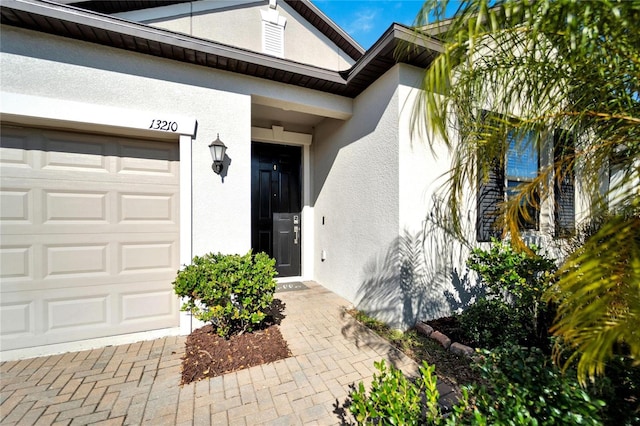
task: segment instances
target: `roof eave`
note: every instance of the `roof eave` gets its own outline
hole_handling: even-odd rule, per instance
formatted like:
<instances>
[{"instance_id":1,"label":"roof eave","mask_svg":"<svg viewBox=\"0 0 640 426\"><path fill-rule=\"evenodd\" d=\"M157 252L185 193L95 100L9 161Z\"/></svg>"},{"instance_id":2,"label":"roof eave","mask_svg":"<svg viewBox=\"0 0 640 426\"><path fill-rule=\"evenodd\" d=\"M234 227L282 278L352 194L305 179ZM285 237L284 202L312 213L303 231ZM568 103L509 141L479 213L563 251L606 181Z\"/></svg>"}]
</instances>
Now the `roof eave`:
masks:
<instances>
[{"instance_id":1,"label":"roof eave","mask_svg":"<svg viewBox=\"0 0 640 426\"><path fill-rule=\"evenodd\" d=\"M444 51L442 43L428 35L422 34L400 24L393 23L364 55L348 72L348 80L359 73L371 63L374 59L384 55L392 54L395 62L400 62L411 63L411 59L416 56L420 52L426 50L440 53ZM424 66L429 65L425 63Z\"/></svg>"},{"instance_id":2,"label":"roof eave","mask_svg":"<svg viewBox=\"0 0 640 426\"><path fill-rule=\"evenodd\" d=\"M295 62L223 44L133 22L106 15L41 0L37 2L29 0L3 0L1 8L23 12L45 18L58 20L64 23L85 26L127 36L140 38L149 41L183 48L223 57L233 60L244 61L251 64L265 66L279 70L303 74L309 77L322 79L335 83L343 84L344 80L338 72ZM1 20L5 23L6 17L3 12Z\"/></svg>"},{"instance_id":3,"label":"roof eave","mask_svg":"<svg viewBox=\"0 0 640 426\"><path fill-rule=\"evenodd\" d=\"M234 47L174 32L44 0L4 0L0 7L2 23L136 52L280 82L349 97L356 97L384 73L400 62L425 68L442 49L442 44L436 39L399 24L392 24L383 35L356 63L351 69L341 72L321 68Z\"/></svg>"}]
</instances>

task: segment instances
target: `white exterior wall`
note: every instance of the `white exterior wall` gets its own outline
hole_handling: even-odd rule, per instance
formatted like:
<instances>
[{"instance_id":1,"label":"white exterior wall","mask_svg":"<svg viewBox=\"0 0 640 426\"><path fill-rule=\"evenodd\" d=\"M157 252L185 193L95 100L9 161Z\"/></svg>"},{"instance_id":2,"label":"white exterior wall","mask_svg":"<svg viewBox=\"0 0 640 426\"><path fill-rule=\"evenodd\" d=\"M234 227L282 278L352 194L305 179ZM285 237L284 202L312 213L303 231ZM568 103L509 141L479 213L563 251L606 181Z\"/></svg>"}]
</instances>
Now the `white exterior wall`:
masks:
<instances>
[{"instance_id":1,"label":"white exterior wall","mask_svg":"<svg viewBox=\"0 0 640 426\"><path fill-rule=\"evenodd\" d=\"M315 256L315 274L319 282L351 301L359 308L397 328L405 329L413 326L417 319L426 319L446 315L470 298L463 264L468 254L461 244L446 237L430 218L433 207L432 198L443 182L441 176L450 168L450 159L445 149L434 156L427 142L412 138L411 121L413 102L420 86L421 69L405 65L396 65L355 100L353 117L347 121L326 121L317 127L314 144L315 224L316 233Z\"/></svg>"},{"instance_id":2,"label":"white exterior wall","mask_svg":"<svg viewBox=\"0 0 640 426\"><path fill-rule=\"evenodd\" d=\"M417 319L425 320L445 316L469 303L476 295L475 280L468 277L465 264L469 251L465 246L444 232L437 220L438 203L443 199L443 186L446 182L446 174L451 166L451 156L445 145L436 141L431 146L425 134L412 130L415 100L420 93L421 80L425 74L422 69L406 65L400 65L400 84L399 88L400 108L399 142L400 158L399 176L400 190L400 260L402 271L402 278L395 290L403 302L403 316L404 326L412 326ZM475 239L475 194L468 192L462 206L468 220L465 226L467 237L471 240Z\"/></svg>"},{"instance_id":3,"label":"white exterior wall","mask_svg":"<svg viewBox=\"0 0 640 426\"><path fill-rule=\"evenodd\" d=\"M446 315L470 298L464 287L470 284L465 278L464 262L468 254L461 244L450 239L429 220L433 207L432 198L443 182L441 176L449 169L450 159L445 149L434 156L427 141L412 139L411 126L413 103L420 86L421 69L405 65L398 65L389 71L355 100L353 117L347 121L327 120L317 127L314 142L314 183L316 190L314 209L316 234L315 249L315 275L319 282L351 301L359 308L397 328L405 329L413 326L417 319L426 319Z\"/></svg>"},{"instance_id":4,"label":"white exterior wall","mask_svg":"<svg viewBox=\"0 0 640 426\"><path fill-rule=\"evenodd\" d=\"M250 191L251 107L253 98L261 102L287 106L294 110L340 117L350 114L352 100L292 86L129 52L2 25L2 52L0 58L0 70L2 111L16 114L2 116L6 120L29 126L45 125L63 129L173 140L180 145L180 209L181 213L180 263L188 263L192 256L208 252L245 253L251 248ZM221 177L212 171L208 145L219 134L227 146L228 161ZM149 117L170 120L177 119L192 126L186 135L155 132L147 129ZM20 112L10 99L34 100L21 103ZM188 332L188 324L183 324L182 332ZM76 347L64 347L55 350L72 350ZM192 135L197 121L197 131L192 141ZM132 336L133 340L141 340L143 336ZM106 343L94 341L96 347Z\"/></svg>"},{"instance_id":5,"label":"white exterior wall","mask_svg":"<svg viewBox=\"0 0 640 426\"><path fill-rule=\"evenodd\" d=\"M113 15L129 20L146 23L152 26L186 34L257 52L262 52L262 13L270 9L267 1L216 1L210 1L180 4L151 9L120 13ZM280 1L277 5L276 11L287 20L284 29L284 58L289 60L333 70L345 70L350 68L354 61L341 51L336 45L300 16L284 2Z\"/></svg>"},{"instance_id":6,"label":"white exterior wall","mask_svg":"<svg viewBox=\"0 0 640 426\"><path fill-rule=\"evenodd\" d=\"M355 100L353 116L349 121L326 120L316 130L314 145L314 183L316 190L314 209L316 234L315 249L315 275L319 282L351 301L359 308L397 328L405 329L413 326L416 320L447 315L466 295L452 296L459 293L453 270L464 280L464 260L467 255L460 244L448 239L428 220L433 207L432 198L442 181L441 177L449 168L450 160L445 149L435 158L427 142L411 138L411 118L415 97L418 92L422 70L406 65L398 65L389 71Z\"/></svg>"},{"instance_id":7,"label":"white exterior wall","mask_svg":"<svg viewBox=\"0 0 640 426\"><path fill-rule=\"evenodd\" d=\"M385 74L354 101L353 117L348 121L326 120L317 127L313 146L314 166L315 265L315 276L320 283L359 306L376 303L370 299L370 290L378 287L395 285L397 278L397 268L393 269L393 247L397 239L399 226L399 180L398 123L399 111L397 87L399 71L397 67ZM392 319L395 308L393 300L380 300L381 306L376 305L380 315ZM321 259L323 251L326 255L325 261Z\"/></svg>"}]
</instances>

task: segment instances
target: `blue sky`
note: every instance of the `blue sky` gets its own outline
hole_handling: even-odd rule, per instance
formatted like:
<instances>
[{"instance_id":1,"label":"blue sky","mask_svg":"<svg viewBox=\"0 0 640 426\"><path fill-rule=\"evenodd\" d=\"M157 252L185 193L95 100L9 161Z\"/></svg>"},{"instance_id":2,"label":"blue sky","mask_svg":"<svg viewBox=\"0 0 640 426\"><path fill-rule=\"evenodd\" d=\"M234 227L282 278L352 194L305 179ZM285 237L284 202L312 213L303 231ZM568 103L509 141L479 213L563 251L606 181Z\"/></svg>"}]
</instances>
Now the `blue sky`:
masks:
<instances>
[{"instance_id":1,"label":"blue sky","mask_svg":"<svg viewBox=\"0 0 640 426\"><path fill-rule=\"evenodd\" d=\"M419 0L371 0L367 1L359 0L311 0L317 7L354 38L363 48L368 49L384 32L393 22L408 25L412 24L423 3Z\"/></svg>"}]
</instances>

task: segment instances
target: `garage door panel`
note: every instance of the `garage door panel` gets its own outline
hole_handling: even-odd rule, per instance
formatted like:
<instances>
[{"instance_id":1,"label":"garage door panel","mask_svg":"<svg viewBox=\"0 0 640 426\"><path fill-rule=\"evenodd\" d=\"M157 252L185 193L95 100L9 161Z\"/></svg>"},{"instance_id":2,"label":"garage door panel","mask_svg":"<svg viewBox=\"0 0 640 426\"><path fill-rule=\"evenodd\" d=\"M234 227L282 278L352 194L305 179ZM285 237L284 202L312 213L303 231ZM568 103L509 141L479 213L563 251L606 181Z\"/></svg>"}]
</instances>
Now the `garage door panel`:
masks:
<instances>
[{"instance_id":1,"label":"garage door panel","mask_svg":"<svg viewBox=\"0 0 640 426\"><path fill-rule=\"evenodd\" d=\"M179 325L179 304L171 285L179 265L179 151L177 143L171 143L3 126L0 154L0 230L2 237L0 244L0 309L3 350L7 350L172 327Z\"/></svg>"},{"instance_id":2,"label":"garage door panel","mask_svg":"<svg viewBox=\"0 0 640 426\"><path fill-rule=\"evenodd\" d=\"M121 301L120 306L122 307L120 320L124 324L130 324L139 323L145 321L155 321L162 318L171 319L177 313L178 301L172 291L145 291L139 290L121 294Z\"/></svg>"},{"instance_id":3,"label":"garage door panel","mask_svg":"<svg viewBox=\"0 0 640 426\"><path fill-rule=\"evenodd\" d=\"M102 294L85 297L79 297L75 294L70 298L64 298L44 301L44 307L47 321L46 332L60 330L64 330L68 331L73 328L82 328L93 327L101 325L106 326L111 324L111 317L109 308L111 303L109 294Z\"/></svg>"},{"instance_id":4,"label":"garage door panel","mask_svg":"<svg viewBox=\"0 0 640 426\"><path fill-rule=\"evenodd\" d=\"M19 281L32 280L34 276L33 265L34 265L33 246L28 244L21 243L21 241L16 241L16 244L4 244L5 239L3 236L3 244L0 248L0 278L4 286L7 282L14 281Z\"/></svg>"},{"instance_id":5,"label":"garage door panel","mask_svg":"<svg viewBox=\"0 0 640 426\"><path fill-rule=\"evenodd\" d=\"M87 141L81 141L75 142L64 140L50 140L45 142L40 151L43 151L41 167L43 170L54 171L62 170L65 171L76 171L82 173L96 173L109 174L110 163L107 151L107 145L103 143L91 143Z\"/></svg>"},{"instance_id":6,"label":"garage door panel","mask_svg":"<svg viewBox=\"0 0 640 426\"><path fill-rule=\"evenodd\" d=\"M117 166L119 174L133 175L174 176L177 172L174 162L178 159L178 150L173 146L167 144L161 145L142 142L126 142L119 145Z\"/></svg>"},{"instance_id":7,"label":"garage door panel","mask_svg":"<svg viewBox=\"0 0 640 426\"><path fill-rule=\"evenodd\" d=\"M0 222L8 224L28 224L32 223L33 203L33 191L27 188L20 188L18 185L13 187L3 187L0 191Z\"/></svg>"},{"instance_id":8,"label":"garage door panel","mask_svg":"<svg viewBox=\"0 0 640 426\"><path fill-rule=\"evenodd\" d=\"M42 169L38 168L32 169L26 168L10 167L0 164L3 169L3 175L11 177L36 181L41 180L45 181L38 187L46 186L53 181L58 181L55 187L62 188L67 188L75 182L81 180L95 185L95 189L102 190L110 185L112 189L114 184L123 186L145 184L157 188L163 185L171 186L175 185L175 181L178 177L178 173L172 174L146 174L122 173L118 174L112 173L107 174L89 173L68 169ZM37 173L38 178L34 178L34 173Z\"/></svg>"},{"instance_id":9,"label":"garage door panel","mask_svg":"<svg viewBox=\"0 0 640 426\"><path fill-rule=\"evenodd\" d=\"M121 233L100 233L93 234L57 235L53 244L50 235L3 235L0 251L0 275L2 279L2 291L41 290L79 286L96 286L120 282L155 281L163 279L169 283L173 282L179 263L179 238L177 233Z\"/></svg>"},{"instance_id":10,"label":"garage door panel","mask_svg":"<svg viewBox=\"0 0 640 426\"><path fill-rule=\"evenodd\" d=\"M75 288L49 289L45 292L39 291L4 292L0 306L0 328L2 335L2 350L9 350L24 347L30 347L67 341L94 338L144 331L176 326L179 310L179 302L166 280L98 285Z\"/></svg>"},{"instance_id":11,"label":"garage door panel","mask_svg":"<svg viewBox=\"0 0 640 426\"><path fill-rule=\"evenodd\" d=\"M109 221L107 208L109 193L104 191L58 190L43 190L44 199L43 203L44 209L43 214L44 224L67 222L90 221L96 224L108 224Z\"/></svg>"},{"instance_id":12,"label":"garage door panel","mask_svg":"<svg viewBox=\"0 0 640 426\"><path fill-rule=\"evenodd\" d=\"M7 178L3 177L3 183L0 192L0 224L3 228L3 234L10 233L14 230L23 233L19 228L12 228L13 225L40 225L58 227L70 222L74 226L83 221L88 225L133 225L137 227L145 224L151 227L166 224L172 225L173 230L179 223L179 195L175 192L177 186L141 184L114 185L122 190L113 189L114 183L103 182L91 185L91 189L78 188L78 181L66 180ZM36 233L48 232L46 229L36 229ZM61 229L53 228L50 232L60 233ZM89 227L87 232L96 232L96 228ZM76 228L73 232L85 232Z\"/></svg>"},{"instance_id":13,"label":"garage door panel","mask_svg":"<svg viewBox=\"0 0 640 426\"><path fill-rule=\"evenodd\" d=\"M158 241L143 243L139 242L123 244L120 245L120 264L121 266L120 273L130 274L130 273L174 271L175 260L177 249L176 245L170 241Z\"/></svg>"},{"instance_id":14,"label":"garage door panel","mask_svg":"<svg viewBox=\"0 0 640 426\"><path fill-rule=\"evenodd\" d=\"M139 281L154 281L159 276L163 276L170 283L174 280L179 264L179 238L177 234L167 233L163 234L158 233L154 234L123 234L114 245L116 262L114 273L118 275L118 279L136 279L131 276L140 276Z\"/></svg>"},{"instance_id":15,"label":"garage door panel","mask_svg":"<svg viewBox=\"0 0 640 426\"><path fill-rule=\"evenodd\" d=\"M24 291L43 292L47 292L64 289L70 289L74 291L80 291L85 288L110 286L114 284L113 277L107 276L96 276L87 278L83 280L83 285L78 284L78 280L73 277L64 276L62 277L51 276L44 280L7 280L3 284L3 289L2 298L9 292L20 292ZM177 268L170 274L165 271L161 271L153 273L144 272L140 273L136 271L128 272L123 272L118 278L118 284L122 284L128 288L137 288L141 283L154 282L163 282L164 289L172 288L171 284L175 278Z\"/></svg>"},{"instance_id":16,"label":"garage door panel","mask_svg":"<svg viewBox=\"0 0 640 426\"><path fill-rule=\"evenodd\" d=\"M76 243L44 245L43 262L45 266L43 278L46 280L53 277L60 278L82 278L87 279L100 277L109 275L109 243Z\"/></svg>"},{"instance_id":17,"label":"garage door panel","mask_svg":"<svg viewBox=\"0 0 640 426\"><path fill-rule=\"evenodd\" d=\"M109 184L92 185L93 189L78 189L78 183L72 181L28 180L3 177L3 184L0 190L0 229L3 235L19 234L23 235L28 232L39 234L53 233L57 234L74 233L100 233L117 231L128 232L175 232L179 224L179 195L175 192L176 188L168 186L153 187L149 185L134 184L123 186L125 191L109 190Z\"/></svg>"},{"instance_id":18,"label":"garage door panel","mask_svg":"<svg viewBox=\"0 0 640 426\"><path fill-rule=\"evenodd\" d=\"M11 172L11 176L46 179L58 179L83 180L99 182L109 182L132 183L132 176L136 177L137 182L154 184L175 184L179 174L179 145L164 142L142 141L96 135L89 135L4 127L0 152L0 163L4 170L15 169ZM40 170L35 177L28 169Z\"/></svg>"},{"instance_id":19,"label":"garage door panel","mask_svg":"<svg viewBox=\"0 0 640 426\"><path fill-rule=\"evenodd\" d=\"M175 234L175 229L178 223L171 221L137 221L131 220L113 224L107 224L97 221L84 220L76 222L74 230L75 234L88 236L90 234L98 235L109 232L132 233L144 234L149 233L156 234L171 233ZM31 225L28 223L10 226L4 223L0 227L3 238L13 235L21 235L25 238L31 240L30 236L25 232L33 232L37 235L60 234L67 232L69 228L69 224L62 221L52 221L45 224L35 225Z\"/></svg>"},{"instance_id":20,"label":"garage door panel","mask_svg":"<svg viewBox=\"0 0 640 426\"><path fill-rule=\"evenodd\" d=\"M177 224L178 208L178 200L177 195L173 193L128 192L119 194L119 219L120 223L146 223L153 226L162 223L166 223Z\"/></svg>"},{"instance_id":21,"label":"garage door panel","mask_svg":"<svg viewBox=\"0 0 640 426\"><path fill-rule=\"evenodd\" d=\"M29 338L35 336L35 314L34 301L22 298L12 301L6 300L3 295L3 300L0 306L0 332L4 338L19 339Z\"/></svg>"},{"instance_id":22,"label":"garage door panel","mask_svg":"<svg viewBox=\"0 0 640 426\"><path fill-rule=\"evenodd\" d=\"M93 224L88 220L83 223L79 223L76 228L76 234L85 236L90 239L90 235L98 235L111 232L128 233L137 233L142 234L149 233L153 234L174 233L177 224L169 221L158 221L158 225L148 222L124 221L120 224L105 224L97 223ZM45 225L22 226L25 228L29 228L40 236L56 234L60 234L68 228L68 224L52 222ZM20 234L20 229L16 230L17 225L11 228L5 225L0 227L3 239L12 235L22 235L27 240L32 241L32 238L27 234Z\"/></svg>"}]
</instances>

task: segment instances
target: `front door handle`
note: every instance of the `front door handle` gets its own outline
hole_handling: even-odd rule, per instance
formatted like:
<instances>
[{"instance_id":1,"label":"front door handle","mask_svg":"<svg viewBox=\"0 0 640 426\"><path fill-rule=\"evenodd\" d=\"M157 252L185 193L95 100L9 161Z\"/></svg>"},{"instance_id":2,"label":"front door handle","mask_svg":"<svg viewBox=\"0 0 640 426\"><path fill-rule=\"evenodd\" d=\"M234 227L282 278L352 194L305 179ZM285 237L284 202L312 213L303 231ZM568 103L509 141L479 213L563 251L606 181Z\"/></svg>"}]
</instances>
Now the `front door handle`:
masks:
<instances>
[{"instance_id":1,"label":"front door handle","mask_svg":"<svg viewBox=\"0 0 640 426\"><path fill-rule=\"evenodd\" d=\"M296 226L294 226L294 244L298 245L298 236L299 228L296 224Z\"/></svg>"}]
</instances>

